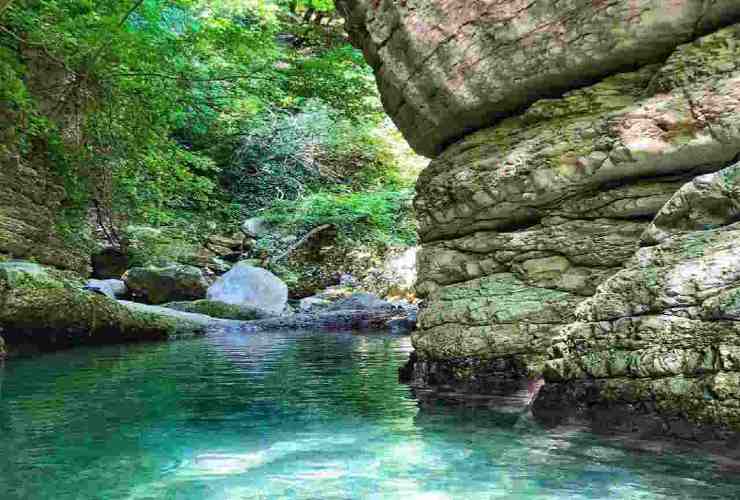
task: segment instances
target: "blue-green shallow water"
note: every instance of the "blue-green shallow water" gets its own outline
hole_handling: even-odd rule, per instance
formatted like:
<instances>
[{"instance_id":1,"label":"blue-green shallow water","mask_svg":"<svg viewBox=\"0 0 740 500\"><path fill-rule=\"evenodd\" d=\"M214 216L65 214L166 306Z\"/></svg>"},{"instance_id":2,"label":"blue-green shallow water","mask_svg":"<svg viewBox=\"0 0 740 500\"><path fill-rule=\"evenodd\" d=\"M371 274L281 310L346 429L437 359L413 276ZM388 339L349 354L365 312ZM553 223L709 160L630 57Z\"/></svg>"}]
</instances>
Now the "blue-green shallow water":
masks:
<instances>
[{"instance_id":1,"label":"blue-green shallow water","mask_svg":"<svg viewBox=\"0 0 740 500\"><path fill-rule=\"evenodd\" d=\"M583 433L550 433L539 428L527 418L441 405L421 413L409 389L397 383L396 370L410 351L409 338L389 336L288 332L255 335L223 334L190 341L76 350L6 363L1 375L0 424L0 499L94 499L399 498L404 499L577 498L740 498L740 480L735 473L718 468L708 457L697 454L630 452Z\"/></svg>"}]
</instances>

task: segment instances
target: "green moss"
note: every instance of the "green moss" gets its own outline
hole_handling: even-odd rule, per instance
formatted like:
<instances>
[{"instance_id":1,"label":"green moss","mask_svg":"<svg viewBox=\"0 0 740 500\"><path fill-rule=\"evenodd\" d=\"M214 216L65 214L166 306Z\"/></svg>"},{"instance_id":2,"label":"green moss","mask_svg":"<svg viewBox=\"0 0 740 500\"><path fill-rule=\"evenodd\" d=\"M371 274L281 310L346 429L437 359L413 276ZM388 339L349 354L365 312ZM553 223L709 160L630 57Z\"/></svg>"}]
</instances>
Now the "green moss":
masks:
<instances>
[{"instance_id":1,"label":"green moss","mask_svg":"<svg viewBox=\"0 0 740 500\"><path fill-rule=\"evenodd\" d=\"M174 322L144 314L130 311L112 299L80 290L64 287L57 288L21 288L10 291L3 300L0 321L6 340L9 344L26 343L48 348L87 344L100 344L139 340L158 340L167 338L176 326Z\"/></svg>"},{"instance_id":2,"label":"green moss","mask_svg":"<svg viewBox=\"0 0 740 500\"><path fill-rule=\"evenodd\" d=\"M650 266L643 269L644 281L649 288L656 288L658 285L658 268L654 266Z\"/></svg>"},{"instance_id":3,"label":"green moss","mask_svg":"<svg viewBox=\"0 0 740 500\"><path fill-rule=\"evenodd\" d=\"M176 302L165 304L164 307L179 311L206 315L215 318L245 321L263 319L271 315L257 308L246 306L228 304L223 302L207 300L206 299L190 302Z\"/></svg>"},{"instance_id":4,"label":"green moss","mask_svg":"<svg viewBox=\"0 0 740 500\"><path fill-rule=\"evenodd\" d=\"M740 183L740 164L737 164L730 167L724 169L719 172L719 175L724 188L729 191L734 191L739 187Z\"/></svg>"},{"instance_id":5,"label":"green moss","mask_svg":"<svg viewBox=\"0 0 740 500\"><path fill-rule=\"evenodd\" d=\"M130 310L112 299L83 290L79 281L70 278L64 273L25 262L7 262L0 265L0 325L8 350L12 353L20 346L32 346L41 350L51 350L74 346L165 339L185 331L176 319Z\"/></svg>"}]
</instances>

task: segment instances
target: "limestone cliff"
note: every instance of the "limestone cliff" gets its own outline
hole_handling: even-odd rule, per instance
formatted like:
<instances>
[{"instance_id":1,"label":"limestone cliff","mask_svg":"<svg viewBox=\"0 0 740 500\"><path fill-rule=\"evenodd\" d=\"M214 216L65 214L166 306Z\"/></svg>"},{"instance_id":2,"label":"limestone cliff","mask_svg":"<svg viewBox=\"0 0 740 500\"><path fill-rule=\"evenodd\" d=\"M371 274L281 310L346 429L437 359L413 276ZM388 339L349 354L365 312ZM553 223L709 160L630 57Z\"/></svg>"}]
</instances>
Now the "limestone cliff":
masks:
<instances>
[{"instance_id":1,"label":"limestone cliff","mask_svg":"<svg viewBox=\"0 0 740 500\"><path fill-rule=\"evenodd\" d=\"M544 374L546 382L534 405L535 414L551 421L573 416L600 422L603 427L691 437L723 437L740 430L738 345L740 329L734 310L734 289L740 285L740 255L733 249L739 217L734 174L740 149L740 24L740 2L688 0L664 1L634 0L552 2L500 0L477 2L344 2L350 32L375 68L387 109L419 152L438 156L420 178L416 203L423 245L419 258L419 292L427 298L414 339L414 365L405 373L417 387L491 394L512 392ZM624 426L619 418L601 418L606 414L629 416Z\"/></svg>"}]
</instances>

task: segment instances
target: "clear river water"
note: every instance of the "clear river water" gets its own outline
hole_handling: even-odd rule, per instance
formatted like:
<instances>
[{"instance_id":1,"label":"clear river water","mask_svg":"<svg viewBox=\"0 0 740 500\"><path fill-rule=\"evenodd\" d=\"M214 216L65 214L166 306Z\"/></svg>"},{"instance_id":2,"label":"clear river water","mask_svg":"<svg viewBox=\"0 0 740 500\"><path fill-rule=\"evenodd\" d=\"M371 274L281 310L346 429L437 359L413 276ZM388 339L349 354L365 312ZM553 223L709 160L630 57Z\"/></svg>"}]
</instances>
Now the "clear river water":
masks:
<instances>
[{"instance_id":1,"label":"clear river water","mask_svg":"<svg viewBox=\"0 0 740 500\"><path fill-rule=\"evenodd\" d=\"M411 390L397 382L397 370L410 352L410 338L380 334L334 334L315 332L244 334L231 332L178 342L79 349L9 362L0 370L0 499L250 499L255 498L356 499L569 499L740 498L740 472L698 452L664 452L632 451L582 431L545 431L525 415L439 404L421 410Z\"/></svg>"}]
</instances>

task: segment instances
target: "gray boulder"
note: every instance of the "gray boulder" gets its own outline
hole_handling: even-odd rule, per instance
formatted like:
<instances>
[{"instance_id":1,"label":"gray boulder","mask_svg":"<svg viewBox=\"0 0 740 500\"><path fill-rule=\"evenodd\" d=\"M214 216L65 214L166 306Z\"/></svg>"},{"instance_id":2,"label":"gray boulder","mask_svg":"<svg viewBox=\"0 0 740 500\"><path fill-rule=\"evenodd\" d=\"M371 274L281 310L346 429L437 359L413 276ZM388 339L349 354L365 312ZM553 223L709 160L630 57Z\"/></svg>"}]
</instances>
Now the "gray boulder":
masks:
<instances>
[{"instance_id":1,"label":"gray boulder","mask_svg":"<svg viewBox=\"0 0 740 500\"><path fill-rule=\"evenodd\" d=\"M230 271L219 278L207 291L208 300L221 302L234 305L251 306L275 314L282 314L286 307L288 298L288 286L276 276L267 270L252 266L242 261Z\"/></svg>"},{"instance_id":2,"label":"gray boulder","mask_svg":"<svg viewBox=\"0 0 740 500\"><path fill-rule=\"evenodd\" d=\"M196 300L204 298L208 288L208 284L201 270L192 266L173 264L162 267L154 266L132 268L123 277L125 284L135 298L141 299L152 304L162 304L167 302Z\"/></svg>"},{"instance_id":3,"label":"gray boulder","mask_svg":"<svg viewBox=\"0 0 740 500\"><path fill-rule=\"evenodd\" d=\"M113 299L119 299L124 297L128 294L128 289L126 285L122 280L112 279L100 280L96 279L92 279L87 282L85 289L99 293Z\"/></svg>"},{"instance_id":4,"label":"gray boulder","mask_svg":"<svg viewBox=\"0 0 740 500\"><path fill-rule=\"evenodd\" d=\"M328 309L334 311L345 310L393 310L398 308L389 302L385 301L370 293L359 292L353 294L347 298L341 299L333 303Z\"/></svg>"}]
</instances>

